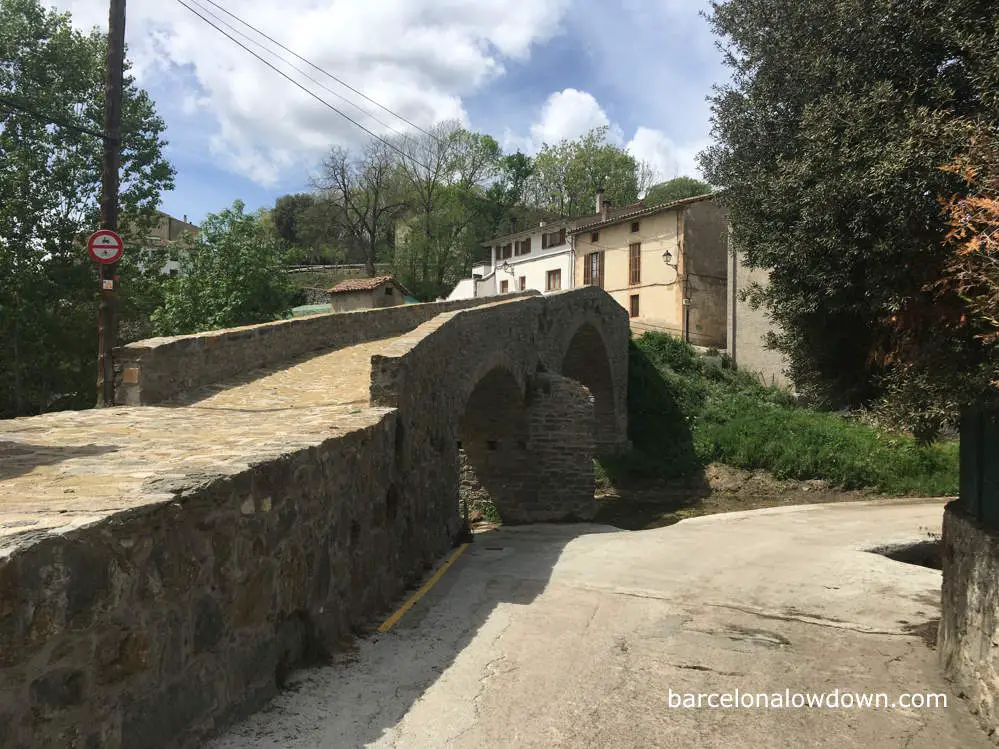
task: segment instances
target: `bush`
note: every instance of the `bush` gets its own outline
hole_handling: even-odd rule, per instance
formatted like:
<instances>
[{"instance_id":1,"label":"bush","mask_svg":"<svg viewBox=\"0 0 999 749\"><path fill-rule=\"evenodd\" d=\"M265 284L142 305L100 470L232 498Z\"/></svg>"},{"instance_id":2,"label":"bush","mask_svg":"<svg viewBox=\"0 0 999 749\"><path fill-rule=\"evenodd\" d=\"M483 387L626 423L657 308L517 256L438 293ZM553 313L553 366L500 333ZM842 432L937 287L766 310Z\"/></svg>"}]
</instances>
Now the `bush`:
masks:
<instances>
[{"instance_id":1,"label":"bush","mask_svg":"<svg viewBox=\"0 0 999 749\"><path fill-rule=\"evenodd\" d=\"M844 489L871 487L888 494L938 496L957 492L957 443L921 446L913 438L879 430L845 417L798 406L790 392L762 385L753 375L704 362L690 345L664 334L646 333L631 344L629 382L629 433L634 449L626 455L600 461L608 479L669 479L692 475L709 462L720 462L747 470L764 469L784 479L821 479Z\"/></svg>"}]
</instances>

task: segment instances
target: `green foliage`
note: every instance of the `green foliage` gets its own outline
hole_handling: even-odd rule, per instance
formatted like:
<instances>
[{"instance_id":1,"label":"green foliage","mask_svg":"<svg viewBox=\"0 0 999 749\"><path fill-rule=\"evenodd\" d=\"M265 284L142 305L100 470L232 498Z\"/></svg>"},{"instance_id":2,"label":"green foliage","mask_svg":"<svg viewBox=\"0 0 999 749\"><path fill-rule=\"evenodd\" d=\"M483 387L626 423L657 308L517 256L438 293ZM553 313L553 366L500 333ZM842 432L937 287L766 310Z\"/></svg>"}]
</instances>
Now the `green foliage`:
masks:
<instances>
[{"instance_id":1,"label":"green foliage","mask_svg":"<svg viewBox=\"0 0 999 749\"><path fill-rule=\"evenodd\" d=\"M708 194L712 191L710 185L694 178L686 176L680 176L671 180L651 186L643 199L646 204L651 206L664 204L687 198Z\"/></svg>"},{"instance_id":2,"label":"green foliage","mask_svg":"<svg viewBox=\"0 0 999 749\"><path fill-rule=\"evenodd\" d=\"M603 470L613 478L670 479L691 476L709 462L719 462L745 469L765 469L780 478L822 479L845 489L869 487L891 494L948 495L957 490L957 443L921 446L911 437L876 430L842 416L798 407L788 392L764 386L750 374L719 367L702 359L689 344L665 334L647 333L631 343L629 366L629 435L635 448L628 454L600 461Z\"/></svg>"},{"instance_id":3,"label":"green foliage","mask_svg":"<svg viewBox=\"0 0 999 749\"><path fill-rule=\"evenodd\" d=\"M715 144L701 156L707 180L722 189L732 224L733 240L751 266L771 270L771 284L760 296L782 331L774 341L789 357L792 377L801 391L830 406L869 404L886 394L885 385L897 374L898 366L889 355L901 320L907 331L916 331L914 369L904 374L939 381L931 392L945 393L954 371L976 371L983 356L981 343L942 326L929 286L940 277L947 253L944 243L946 228L937 197L955 192L956 176L941 170L967 143L963 119L998 121L999 39L994 2L961 0L911 4L882 0L868 2L803 0L730 0L713 2L709 20L722 41L733 79L713 96ZM941 416L952 419L957 415L949 403Z\"/></svg>"},{"instance_id":4,"label":"green foliage","mask_svg":"<svg viewBox=\"0 0 999 749\"><path fill-rule=\"evenodd\" d=\"M518 193L530 165L526 158L505 161L498 143L490 136L468 131L456 121L440 123L431 130L432 135L410 136L398 145L412 157L398 161L406 196L407 214L400 222L393 260L394 273L404 284L421 298L432 299L451 290L458 281L469 274L472 264L479 259L484 238L480 232L493 230L493 220L500 220L504 213L502 203L494 213L488 203L487 192L498 177L502 186L492 197L507 198L502 193L508 190Z\"/></svg>"},{"instance_id":5,"label":"green foliage","mask_svg":"<svg viewBox=\"0 0 999 749\"><path fill-rule=\"evenodd\" d=\"M175 335L270 321L287 314L291 307L292 293L286 274L281 268L278 244L253 216L244 213L244 204L237 200L232 207L217 214L209 214L201 224L199 236L189 244L181 257L181 274L167 281L163 306L156 311L153 318L159 335Z\"/></svg>"},{"instance_id":6,"label":"green foliage","mask_svg":"<svg viewBox=\"0 0 999 749\"><path fill-rule=\"evenodd\" d=\"M64 408L92 406L96 393L96 351L97 267L86 255L84 238L98 226L102 144L99 138L49 124L26 112L0 105L0 338L5 352L0 357L0 418ZM106 41L101 33L83 34L72 27L69 15L46 10L35 0L4 0L0 5L0 95L53 118L97 131L102 130ZM124 335L145 330L144 319L157 292L159 269L136 241L153 220L161 192L172 187L173 170L162 155L164 126L147 94L138 88L126 68L123 94L120 215L119 229L126 239L126 256L118 266L122 290L122 331Z\"/></svg>"},{"instance_id":7,"label":"green foliage","mask_svg":"<svg viewBox=\"0 0 999 749\"><path fill-rule=\"evenodd\" d=\"M557 144L544 144L534 160L534 170L528 189L532 204L557 216L577 217L593 213L597 189L603 188L607 199L616 207L632 203L638 200L638 165L633 157L620 147L608 142L608 128L603 125L574 140L564 140Z\"/></svg>"}]
</instances>

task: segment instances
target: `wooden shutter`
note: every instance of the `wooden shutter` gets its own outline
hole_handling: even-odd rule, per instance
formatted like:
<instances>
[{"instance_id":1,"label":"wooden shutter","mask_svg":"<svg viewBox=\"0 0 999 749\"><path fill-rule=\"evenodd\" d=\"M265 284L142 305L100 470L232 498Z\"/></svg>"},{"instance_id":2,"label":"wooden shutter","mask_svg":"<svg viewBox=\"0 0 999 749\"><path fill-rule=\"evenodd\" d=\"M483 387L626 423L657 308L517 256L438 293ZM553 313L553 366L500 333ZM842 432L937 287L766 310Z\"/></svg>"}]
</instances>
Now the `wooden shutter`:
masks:
<instances>
[{"instance_id":1,"label":"wooden shutter","mask_svg":"<svg viewBox=\"0 0 999 749\"><path fill-rule=\"evenodd\" d=\"M629 247L629 281L631 285L636 285L640 284L641 278L641 243L632 243Z\"/></svg>"},{"instance_id":2,"label":"wooden shutter","mask_svg":"<svg viewBox=\"0 0 999 749\"><path fill-rule=\"evenodd\" d=\"M566 239L566 230L564 227L560 230L559 235L559 243L560 245L565 243Z\"/></svg>"},{"instance_id":3,"label":"wooden shutter","mask_svg":"<svg viewBox=\"0 0 999 749\"><path fill-rule=\"evenodd\" d=\"M601 250L601 252L597 253L598 257L598 271L599 277L597 285L602 289L604 285L604 254Z\"/></svg>"},{"instance_id":4,"label":"wooden shutter","mask_svg":"<svg viewBox=\"0 0 999 749\"><path fill-rule=\"evenodd\" d=\"M542 237L542 243L541 248L543 249L547 249L548 245L548 237L549 235L543 232Z\"/></svg>"},{"instance_id":5,"label":"wooden shutter","mask_svg":"<svg viewBox=\"0 0 999 749\"><path fill-rule=\"evenodd\" d=\"M593 281L591 270L592 254L584 255L584 266L583 281L584 285L591 285Z\"/></svg>"}]
</instances>

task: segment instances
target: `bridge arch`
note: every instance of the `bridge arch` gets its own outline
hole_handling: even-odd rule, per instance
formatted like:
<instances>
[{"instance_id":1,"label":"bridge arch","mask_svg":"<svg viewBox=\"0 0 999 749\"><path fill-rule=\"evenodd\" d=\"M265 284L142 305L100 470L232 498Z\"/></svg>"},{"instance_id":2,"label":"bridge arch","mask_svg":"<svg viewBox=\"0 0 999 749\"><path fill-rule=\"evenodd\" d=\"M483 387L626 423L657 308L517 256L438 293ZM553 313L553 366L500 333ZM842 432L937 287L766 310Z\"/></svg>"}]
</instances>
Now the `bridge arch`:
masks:
<instances>
[{"instance_id":1,"label":"bridge arch","mask_svg":"<svg viewBox=\"0 0 999 749\"><path fill-rule=\"evenodd\" d=\"M588 320L580 324L569 340L559 367L560 374L584 385L589 391L594 401L594 438L596 450L600 453L612 452L620 447L621 441L613 374L608 349L599 328Z\"/></svg>"},{"instance_id":2,"label":"bridge arch","mask_svg":"<svg viewBox=\"0 0 999 749\"><path fill-rule=\"evenodd\" d=\"M529 448L529 418L523 386L509 368L496 364L476 380L457 419L459 474L459 494L464 503L473 503L479 500L491 500L503 520L511 520L516 514L515 508L532 489L532 469Z\"/></svg>"}]
</instances>

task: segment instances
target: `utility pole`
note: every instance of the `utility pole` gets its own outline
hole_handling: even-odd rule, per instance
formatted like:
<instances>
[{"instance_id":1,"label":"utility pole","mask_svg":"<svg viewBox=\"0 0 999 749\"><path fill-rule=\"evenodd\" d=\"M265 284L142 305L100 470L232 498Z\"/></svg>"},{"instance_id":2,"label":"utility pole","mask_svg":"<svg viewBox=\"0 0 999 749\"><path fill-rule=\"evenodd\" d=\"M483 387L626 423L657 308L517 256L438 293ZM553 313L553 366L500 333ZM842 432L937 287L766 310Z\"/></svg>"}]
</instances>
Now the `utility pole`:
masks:
<instances>
[{"instance_id":1,"label":"utility pole","mask_svg":"<svg viewBox=\"0 0 999 749\"><path fill-rule=\"evenodd\" d=\"M100 214L101 228L117 231L121 140L121 118L125 31L125 0L110 0L104 116L104 133ZM114 381L112 353L117 337L117 316L119 299L117 264L100 265L100 301L98 313L98 407L114 406Z\"/></svg>"}]
</instances>

